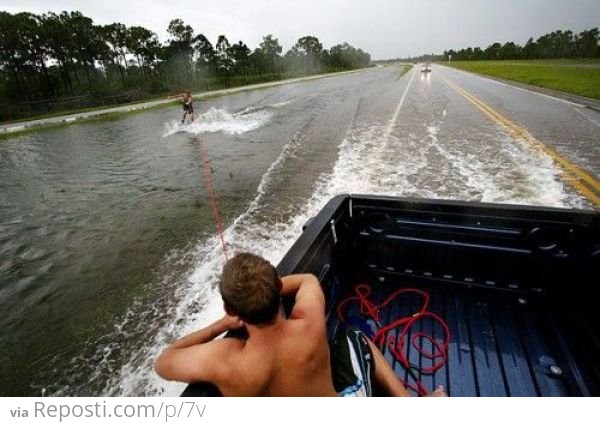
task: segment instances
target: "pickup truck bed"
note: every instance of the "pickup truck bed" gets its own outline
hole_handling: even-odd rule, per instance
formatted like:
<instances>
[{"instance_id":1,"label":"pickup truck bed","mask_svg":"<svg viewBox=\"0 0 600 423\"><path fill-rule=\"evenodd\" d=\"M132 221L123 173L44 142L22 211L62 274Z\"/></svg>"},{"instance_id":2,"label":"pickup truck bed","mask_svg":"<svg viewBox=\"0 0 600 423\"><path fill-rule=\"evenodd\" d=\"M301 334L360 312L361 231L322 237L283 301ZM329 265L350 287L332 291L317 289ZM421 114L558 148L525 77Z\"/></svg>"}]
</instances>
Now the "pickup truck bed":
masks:
<instances>
[{"instance_id":1,"label":"pickup truck bed","mask_svg":"<svg viewBox=\"0 0 600 423\"><path fill-rule=\"evenodd\" d=\"M412 347L404 350L412 369L410 373L390 351L389 340L398 337L401 327L388 332L382 351L400 378L414 385L417 377L427 391L442 383L451 396L600 396L600 301L593 293L600 280L600 216L599 212L430 200L401 199L384 197L343 195L334 198L305 226L305 230L277 267L279 275L310 272L318 276L325 293L328 330L331 338L345 324L361 329L371 336L379 329L374 319L361 311L358 301L348 301L340 311L339 303L356 294L356 285L366 285L371 291L371 304L380 304L401 288L419 289L430 296L429 309L447 324L450 334L445 365L430 375L414 370L430 366L432 361ZM399 295L379 312L379 326L383 327L401 317L415 315L423 301L418 295ZM417 321L404 339L410 340L413 333L422 332L442 343L444 338L443 326L430 318ZM184 395L217 395L218 391L204 384L189 386ZM427 338L418 338L419 347L426 352L436 352ZM289 301L283 304L289 310Z\"/></svg>"},{"instance_id":2,"label":"pickup truck bed","mask_svg":"<svg viewBox=\"0 0 600 423\"><path fill-rule=\"evenodd\" d=\"M442 383L452 396L579 396L600 395L600 319L597 312L600 301L591 292L600 279L600 216L599 212L427 200L413 200L363 196L340 196L335 198L313 219L278 267L280 274L311 272L319 276L327 298L329 332L333 334L341 326L335 309L341 300L355 294L355 285L366 284L372 288L371 301L378 305L400 288L417 288L430 295L429 310L440 316L448 325L450 333L446 364L432 375L422 374L419 379L428 391ZM413 295L404 295L397 298L380 312L381 326L418 311L421 300ZM353 301L344 310L346 322L373 334L377 329L373 320L360 312L358 301ZM442 326L429 319L422 319L411 329L429 334L439 341L443 339ZM383 344L383 352L401 379L411 382L411 376ZM410 347L407 358L418 367L428 367L432 362ZM421 346L434 352L430 342L421 339ZM389 335L398 336L399 329Z\"/></svg>"},{"instance_id":3,"label":"pickup truck bed","mask_svg":"<svg viewBox=\"0 0 600 423\"><path fill-rule=\"evenodd\" d=\"M429 309L444 319L450 329L451 337L446 365L432 375L421 375L420 381L429 392L441 383L452 396L549 396L590 395L589 387L571 372L576 371L575 358L569 349L564 332L569 329L568 325L562 325L536 304L523 303L523 296L439 284L411 278L399 279L374 284L374 303L380 303L397 289L403 287L417 287L429 293L431 300ZM420 300L413 296L399 300L382 313L382 327L401 317L417 312ZM424 320L417 323L411 330L432 334L437 340L443 337L442 328L430 320ZM402 380L412 382L407 370L394 357L385 345L383 353ZM408 358L420 366L429 366L431 361L411 349ZM347 308L347 316L360 317L359 307L357 302ZM338 318L332 318L329 325L332 330L337 326ZM423 340L426 351L435 352L432 345ZM370 274L371 279L377 280L378 274ZM599 342L596 334L589 338ZM393 334L398 335L400 330L394 330ZM408 339L413 334L409 330Z\"/></svg>"}]
</instances>

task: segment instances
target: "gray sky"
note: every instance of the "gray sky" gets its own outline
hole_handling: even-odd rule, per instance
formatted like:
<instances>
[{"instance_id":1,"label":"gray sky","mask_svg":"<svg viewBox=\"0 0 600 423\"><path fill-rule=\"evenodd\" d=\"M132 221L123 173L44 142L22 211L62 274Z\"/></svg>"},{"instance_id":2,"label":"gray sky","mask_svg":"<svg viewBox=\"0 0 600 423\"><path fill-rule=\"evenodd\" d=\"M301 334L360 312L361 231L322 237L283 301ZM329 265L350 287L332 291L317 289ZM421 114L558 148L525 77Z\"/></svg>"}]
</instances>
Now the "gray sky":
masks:
<instances>
[{"instance_id":1,"label":"gray sky","mask_svg":"<svg viewBox=\"0 0 600 423\"><path fill-rule=\"evenodd\" d=\"M157 33L161 41L167 41L166 27L171 19L181 18L198 33L204 33L214 44L219 34L225 34L230 42L245 41L252 49L258 45L263 35L272 33L280 40L285 50L289 49L299 37L310 34L317 36L326 47L345 41L370 53L376 59L401 57L441 52L446 49L473 46L485 46L495 41L512 41L523 43L531 36L536 37L557 29L570 29L576 32L600 25L600 0L345 0L195 0L51 0L0 0L0 9L13 13L23 11L36 13L79 10L98 24L120 22L129 25L141 25Z\"/></svg>"}]
</instances>

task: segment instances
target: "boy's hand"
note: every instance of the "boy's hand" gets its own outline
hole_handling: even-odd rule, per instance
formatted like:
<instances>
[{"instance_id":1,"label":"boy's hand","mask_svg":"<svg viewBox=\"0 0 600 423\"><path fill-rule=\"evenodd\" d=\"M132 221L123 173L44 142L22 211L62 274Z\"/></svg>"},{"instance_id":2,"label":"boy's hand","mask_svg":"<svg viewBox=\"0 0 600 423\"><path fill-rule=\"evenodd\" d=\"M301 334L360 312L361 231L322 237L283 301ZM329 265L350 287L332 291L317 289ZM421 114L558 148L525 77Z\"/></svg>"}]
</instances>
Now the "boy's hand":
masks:
<instances>
[{"instance_id":1,"label":"boy's hand","mask_svg":"<svg viewBox=\"0 0 600 423\"><path fill-rule=\"evenodd\" d=\"M238 329L244 326L244 323L239 317L235 316L225 315L221 320L221 324L223 325L224 331Z\"/></svg>"}]
</instances>

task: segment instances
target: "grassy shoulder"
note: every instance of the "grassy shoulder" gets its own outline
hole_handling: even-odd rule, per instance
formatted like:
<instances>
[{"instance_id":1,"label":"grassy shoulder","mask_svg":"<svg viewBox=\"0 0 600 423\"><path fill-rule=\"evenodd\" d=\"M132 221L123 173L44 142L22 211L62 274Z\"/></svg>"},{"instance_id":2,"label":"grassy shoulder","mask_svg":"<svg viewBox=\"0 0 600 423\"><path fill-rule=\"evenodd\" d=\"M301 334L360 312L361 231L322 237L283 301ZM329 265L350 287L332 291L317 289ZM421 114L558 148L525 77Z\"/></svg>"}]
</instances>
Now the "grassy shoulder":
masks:
<instances>
[{"instance_id":1,"label":"grassy shoulder","mask_svg":"<svg viewBox=\"0 0 600 423\"><path fill-rule=\"evenodd\" d=\"M588 60L584 61L562 59L558 60L522 60L500 61L458 61L450 63L442 63L452 67L472 72L506 79L592 98L600 99L600 60Z\"/></svg>"},{"instance_id":2,"label":"grassy shoulder","mask_svg":"<svg viewBox=\"0 0 600 423\"><path fill-rule=\"evenodd\" d=\"M215 82L217 78L214 78L201 89L192 89L193 95L204 95L203 98L212 97L211 92L216 91L235 89L277 82L282 82L294 79L308 78L312 76L323 76L341 73L351 72L354 70L340 69L331 69L315 74L309 75L298 73L271 74L259 76L236 77L232 78L229 85ZM25 118L0 121L0 125L22 123L26 123L38 120L57 117L67 116L75 114L100 111L125 106L129 106L133 107L154 101L167 99L168 93L148 95L141 100L82 108L64 109L52 112L44 113L40 113L30 117ZM177 104L177 100L174 100L172 104Z\"/></svg>"},{"instance_id":3,"label":"grassy shoulder","mask_svg":"<svg viewBox=\"0 0 600 423\"><path fill-rule=\"evenodd\" d=\"M160 104L144 108L140 108L133 110L110 112L88 117L84 119L72 121L62 121L32 126L18 131L10 132L0 132L0 141L16 138L21 136L28 135L33 133L59 129L71 125L75 123L80 124L97 123L107 121L111 121L123 118L123 117L156 109L170 107L171 107L177 104L174 102ZM80 110L75 113L80 113L83 111Z\"/></svg>"},{"instance_id":4,"label":"grassy shoulder","mask_svg":"<svg viewBox=\"0 0 600 423\"><path fill-rule=\"evenodd\" d=\"M109 111L82 119L62 121L31 126L17 131L0 131L0 141L6 140L42 131L59 129L72 124L83 124L117 120L133 114L141 113L152 110L169 107L180 106L180 102L176 100L144 107L138 107L131 110L128 109L115 111ZM203 95L194 101L200 103L231 94L228 90L232 90L241 89L251 91L260 90L270 88L272 83L284 83L287 81L292 82L334 76L339 73L342 74L355 72L363 69L358 69L349 71L344 70L323 72L323 73L305 76L291 75L286 78L254 84L240 85L215 91L214 93L209 92L199 93ZM104 107L74 110L70 112L62 112L55 115L68 117L71 114L107 109L124 106L134 106L153 101L149 99L134 103L129 103L108 107ZM55 116L46 115L20 121L2 122L4 124L21 122L25 124L28 122Z\"/></svg>"},{"instance_id":5,"label":"grassy shoulder","mask_svg":"<svg viewBox=\"0 0 600 423\"><path fill-rule=\"evenodd\" d=\"M56 117L73 115L74 114L92 112L110 109L123 106L129 106L134 107L138 105L167 98L167 94L163 94L161 95L149 96L141 100L137 101L115 104L82 108L70 109L55 111L57 112L41 113L30 117L19 119L4 121L0 122L0 124L8 124L25 123L38 120ZM175 104L177 100L173 100L173 104Z\"/></svg>"},{"instance_id":6,"label":"grassy shoulder","mask_svg":"<svg viewBox=\"0 0 600 423\"><path fill-rule=\"evenodd\" d=\"M403 76L412 69L414 65L412 64L403 64L401 70L401 75L400 73L401 78Z\"/></svg>"},{"instance_id":7,"label":"grassy shoulder","mask_svg":"<svg viewBox=\"0 0 600 423\"><path fill-rule=\"evenodd\" d=\"M10 132L0 132L0 141L6 140L38 132L59 129L71 125L75 123L80 124L91 124L118 120L129 116L153 110L178 106L180 107L180 101L174 101L154 105L146 107L142 107L131 110L123 110L105 113L87 117L81 120L69 121L63 121L32 126L18 131ZM196 101L199 103L227 95L223 93L221 94L208 95ZM83 111L79 110L74 113L80 113Z\"/></svg>"}]
</instances>

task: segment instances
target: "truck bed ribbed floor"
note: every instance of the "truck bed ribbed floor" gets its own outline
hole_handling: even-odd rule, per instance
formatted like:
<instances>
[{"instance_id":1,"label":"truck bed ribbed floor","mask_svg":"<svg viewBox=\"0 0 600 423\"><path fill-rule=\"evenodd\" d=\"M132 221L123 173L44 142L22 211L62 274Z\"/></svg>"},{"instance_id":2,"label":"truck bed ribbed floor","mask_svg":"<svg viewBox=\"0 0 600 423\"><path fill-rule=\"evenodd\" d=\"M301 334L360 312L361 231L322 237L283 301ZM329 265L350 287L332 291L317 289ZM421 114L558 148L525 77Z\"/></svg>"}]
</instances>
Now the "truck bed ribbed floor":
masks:
<instances>
[{"instance_id":1,"label":"truck bed ribbed floor","mask_svg":"<svg viewBox=\"0 0 600 423\"><path fill-rule=\"evenodd\" d=\"M551 318L540 314L539 304L534 308L527 303L519 302L519 295L512 293L488 292L455 285L445 286L420 280L399 282L384 282L373 285L373 302L379 304L399 288L410 287L424 290L430 294L430 310L443 318L448 325L451 333L447 364L432 375L421 375L420 380L429 391L439 384L444 385L451 396L562 396L583 394L572 378L569 353L561 345ZM381 312L380 317L384 326L397 319L417 312L422 301L420 297L408 295L400 297ZM429 319L422 319L413 330L426 332L441 342L443 337L443 327ZM383 352L401 379L412 381L401 364L397 362L385 346ZM408 358L411 362L423 367L431 366L431 362L411 347ZM358 302L351 302L346 309L345 314L355 324L360 317ZM334 312L330 314L330 329L339 323ZM350 286L341 298L354 294L354 288ZM424 341L423 347L432 348L428 342Z\"/></svg>"}]
</instances>

